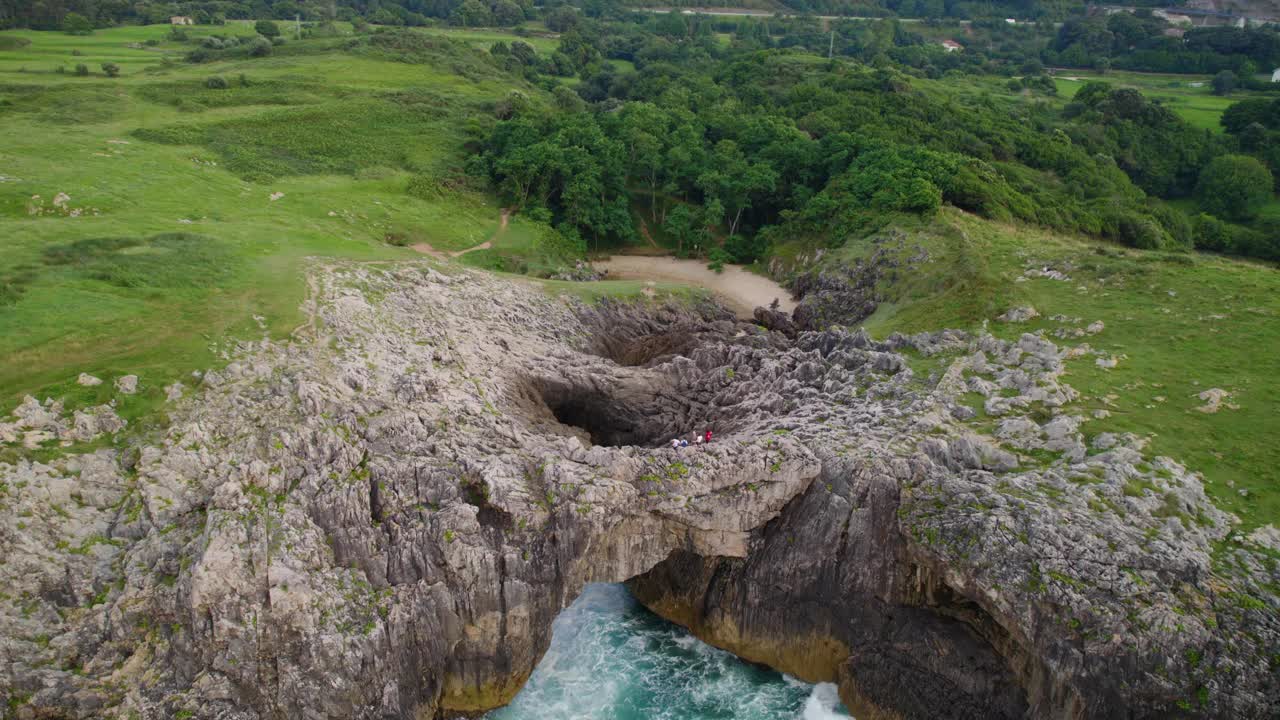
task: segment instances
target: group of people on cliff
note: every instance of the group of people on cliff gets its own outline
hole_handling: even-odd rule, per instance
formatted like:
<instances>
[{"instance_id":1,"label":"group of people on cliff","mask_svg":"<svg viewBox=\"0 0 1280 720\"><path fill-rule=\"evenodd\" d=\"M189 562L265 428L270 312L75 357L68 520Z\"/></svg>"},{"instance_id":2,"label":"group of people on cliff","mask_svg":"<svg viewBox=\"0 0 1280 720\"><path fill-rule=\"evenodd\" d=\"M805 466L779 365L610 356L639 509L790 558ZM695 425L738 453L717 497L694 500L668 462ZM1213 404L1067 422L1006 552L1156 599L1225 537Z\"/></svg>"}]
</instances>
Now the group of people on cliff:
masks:
<instances>
[{"instance_id":1,"label":"group of people on cliff","mask_svg":"<svg viewBox=\"0 0 1280 720\"><path fill-rule=\"evenodd\" d=\"M702 433L693 433L693 446L700 447L711 442L713 433L709 428ZM678 450L690 446L689 439L677 437L671 440L671 446L674 450Z\"/></svg>"}]
</instances>

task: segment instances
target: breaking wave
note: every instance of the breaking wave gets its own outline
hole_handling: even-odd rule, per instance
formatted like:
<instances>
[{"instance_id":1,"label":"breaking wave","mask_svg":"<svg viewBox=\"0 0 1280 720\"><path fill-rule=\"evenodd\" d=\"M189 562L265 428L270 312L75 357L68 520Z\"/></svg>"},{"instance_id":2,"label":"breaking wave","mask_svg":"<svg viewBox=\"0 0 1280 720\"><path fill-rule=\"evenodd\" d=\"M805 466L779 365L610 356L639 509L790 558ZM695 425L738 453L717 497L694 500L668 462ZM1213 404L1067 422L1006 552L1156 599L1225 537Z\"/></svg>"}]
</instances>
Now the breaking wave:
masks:
<instances>
[{"instance_id":1,"label":"breaking wave","mask_svg":"<svg viewBox=\"0 0 1280 720\"><path fill-rule=\"evenodd\" d=\"M621 584L589 584L578 599L555 620L550 648L512 704L486 714L487 720L827 720L850 717L838 698L835 685L827 683L813 685L744 661L731 654L703 643L681 628L658 617L639 604Z\"/></svg>"}]
</instances>

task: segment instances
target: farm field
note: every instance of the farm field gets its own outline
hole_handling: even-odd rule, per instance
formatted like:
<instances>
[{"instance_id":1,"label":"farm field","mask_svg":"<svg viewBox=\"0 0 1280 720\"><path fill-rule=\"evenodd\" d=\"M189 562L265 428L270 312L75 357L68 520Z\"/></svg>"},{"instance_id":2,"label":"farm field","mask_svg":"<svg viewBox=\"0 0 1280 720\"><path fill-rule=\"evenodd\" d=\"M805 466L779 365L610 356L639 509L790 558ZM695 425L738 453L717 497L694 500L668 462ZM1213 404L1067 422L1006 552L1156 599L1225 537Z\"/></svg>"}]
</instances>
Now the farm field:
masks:
<instances>
[{"instance_id":1,"label":"farm field","mask_svg":"<svg viewBox=\"0 0 1280 720\"><path fill-rule=\"evenodd\" d=\"M1189 123L1197 127L1222 133L1219 120L1226 107L1250 95L1246 92L1238 92L1228 97L1212 95L1211 76L1172 75L1115 71L1100 75L1061 69L1055 78L1060 98L1071 98L1086 82L1101 81L1120 87L1131 87L1140 90L1146 97L1159 100Z\"/></svg>"}]
</instances>

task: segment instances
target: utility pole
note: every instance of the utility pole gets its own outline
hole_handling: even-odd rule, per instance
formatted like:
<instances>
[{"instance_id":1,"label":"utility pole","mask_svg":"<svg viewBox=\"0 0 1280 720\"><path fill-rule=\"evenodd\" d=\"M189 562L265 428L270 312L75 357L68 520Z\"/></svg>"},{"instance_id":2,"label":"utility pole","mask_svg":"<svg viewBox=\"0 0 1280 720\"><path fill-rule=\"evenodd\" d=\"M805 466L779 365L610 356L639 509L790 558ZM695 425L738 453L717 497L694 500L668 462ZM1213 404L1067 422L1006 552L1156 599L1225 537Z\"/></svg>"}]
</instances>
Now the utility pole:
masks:
<instances>
[{"instance_id":1,"label":"utility pole","mask_svg":"<svg viewBox=\"0 0 1280 720\"><path fill-rule=\"evenodd\" d=\"M829 61L833 57L834 41L834 37L835 33L834 28L831 32L830 39L828 57Z\"/></svg>"},{"instance_id":2,"label":"utility pole","mask_svg":"<svg viewBox=\"0 0 1280 720\"><path fill-rule=\"evenodd\" d=\"M300 14L295 14L295 39L300 40L301 38Z\"/></svg>"}]
</instances>

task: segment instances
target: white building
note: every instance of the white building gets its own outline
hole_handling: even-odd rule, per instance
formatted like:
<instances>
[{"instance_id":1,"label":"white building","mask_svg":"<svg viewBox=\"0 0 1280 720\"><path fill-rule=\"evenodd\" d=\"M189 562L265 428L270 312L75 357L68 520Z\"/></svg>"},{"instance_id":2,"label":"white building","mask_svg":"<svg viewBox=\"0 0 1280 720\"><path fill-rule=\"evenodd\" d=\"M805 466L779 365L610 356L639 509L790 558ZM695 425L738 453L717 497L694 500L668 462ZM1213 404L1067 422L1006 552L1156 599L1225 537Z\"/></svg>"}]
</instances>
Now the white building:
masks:
<instances>
[{"instance_id":1,"label":"white building","mask_svg":"<svg viewBox=\"0 0 1280 720\"><path fill-rule=\"evenodd\" d=\"M1273 74L1271 78L1271 82L1276 83L1280 83L1280 68L1276 68L1273 72Z\"/></svg>"}]
</instances>

